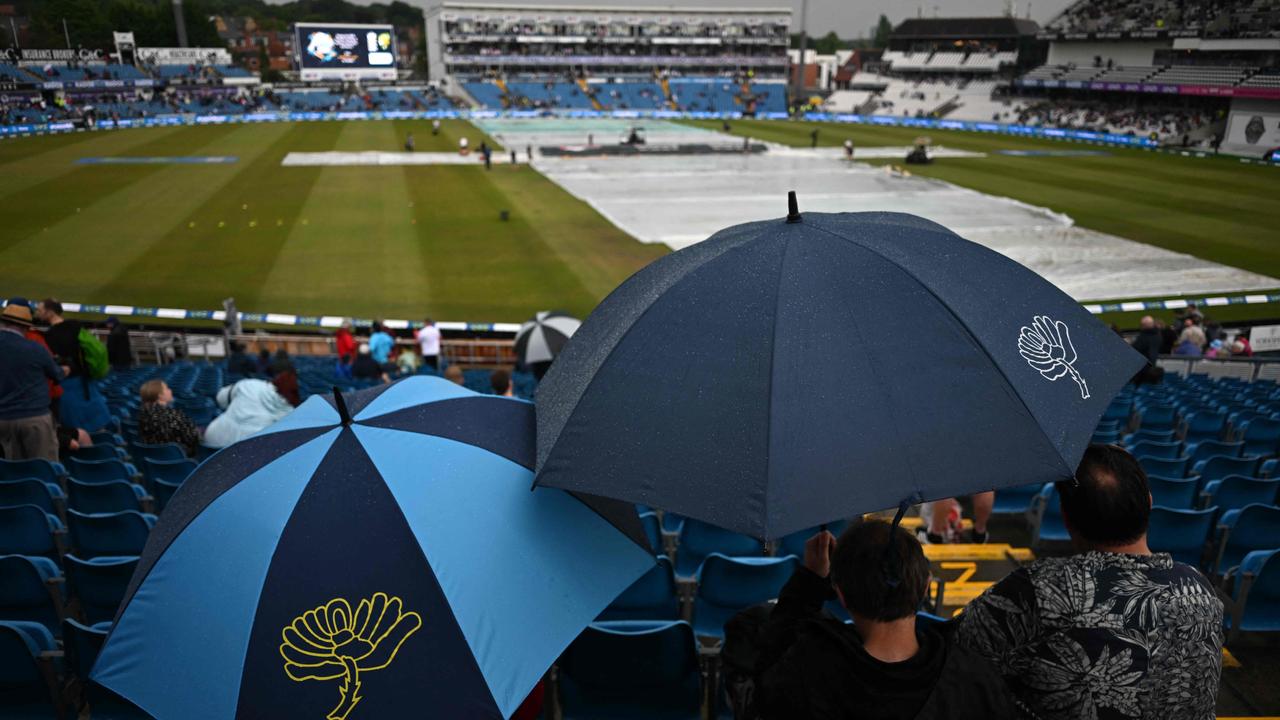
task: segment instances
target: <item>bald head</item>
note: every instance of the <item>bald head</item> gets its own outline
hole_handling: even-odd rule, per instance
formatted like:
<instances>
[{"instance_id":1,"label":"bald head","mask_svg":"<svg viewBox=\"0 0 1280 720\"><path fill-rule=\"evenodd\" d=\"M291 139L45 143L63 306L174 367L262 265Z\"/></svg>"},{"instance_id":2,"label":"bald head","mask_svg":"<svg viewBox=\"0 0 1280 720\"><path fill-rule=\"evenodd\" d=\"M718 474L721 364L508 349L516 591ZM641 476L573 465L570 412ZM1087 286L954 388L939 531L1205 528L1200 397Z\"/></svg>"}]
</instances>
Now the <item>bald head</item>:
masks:
<instances>
[{"instance_id":1,"label":"bald head","mask_svg":"<svg viewBox=\"0 0 1280 720\"><path fill-rule=\"evenodd\" d=\"M1155 327L1155 319L1151 316L1143 316L1140 321L1140 328L1145 330L1146 329L1151 329Z\"/></svg>"},{"instance_id":2,"label":"bald head","mask_svg":"<svg viewBox=\"0 0 1280 720\"><path fill-rule=\"evenodd\" d=\"M1064 519L1073 538L1079 544L1099 548L1117 547L1132 543L1146 536L1151 508L1151 497L1146 473L1136 459L1122 448L1112 445L1091 445L1086 451L1073 479L1056 482Z\"/></svg>"}]
</instances>

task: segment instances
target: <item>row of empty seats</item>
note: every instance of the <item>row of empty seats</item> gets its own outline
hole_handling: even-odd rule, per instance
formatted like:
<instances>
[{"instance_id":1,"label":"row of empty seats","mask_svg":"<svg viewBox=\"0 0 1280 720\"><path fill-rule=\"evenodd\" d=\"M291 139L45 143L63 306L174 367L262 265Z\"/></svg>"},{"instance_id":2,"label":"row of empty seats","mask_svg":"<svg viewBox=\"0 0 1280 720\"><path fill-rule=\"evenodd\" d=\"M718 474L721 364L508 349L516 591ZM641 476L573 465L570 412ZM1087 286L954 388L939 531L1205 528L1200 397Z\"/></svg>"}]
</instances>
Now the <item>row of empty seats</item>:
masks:
<instances>
[{"instance_id":1,"label":"row of empty seats","mask_svg":"<svg viewBox=\"0 0 1280 720\"><path fill-rule=\"evenodd\" d=\"M720 78L671 78L668 83L670 99L660 83L649 81L588 82L589 93L574 83L557 80L512 80L500 83L492 80L469 80L463 82L463 87L478 104L489 109L526 108L599 109L605 110L660 109L670 107L687 112L736 112L779 113L787 110L786 84L759 82L742 83Z\"/></svg>"},{"instance_id":2,"label":"row of empty seats","mask_svg":"<svg viewBox=\"0 0 1280 720\"><path fill-rule=\"evenodd\" d=\"M1005 65L1010 65L1016 62L1017 52L970 52L936 51L907 52L887 50L882 54L882 61L889 64L894 72L913 71L927 71L954 72L968 70L986 72L993 72Z\"/></svg>"},{"instance_id":3,"label":"row of empty seats","mask_svg":"<svg viewBox=\"0 0 1280 720\"><path fill-rule=\"evenodd\" d=\"M1025 80L1053 80L1065 82L1105 82L1231 86L1250 85L1251 77L1267 77L1267 75L1254 75L1259 72L1257 67L1176 65L1143 65L1103 67L1099 66L1042 65L1021 76Z\"/></svg>"}]
</instances>

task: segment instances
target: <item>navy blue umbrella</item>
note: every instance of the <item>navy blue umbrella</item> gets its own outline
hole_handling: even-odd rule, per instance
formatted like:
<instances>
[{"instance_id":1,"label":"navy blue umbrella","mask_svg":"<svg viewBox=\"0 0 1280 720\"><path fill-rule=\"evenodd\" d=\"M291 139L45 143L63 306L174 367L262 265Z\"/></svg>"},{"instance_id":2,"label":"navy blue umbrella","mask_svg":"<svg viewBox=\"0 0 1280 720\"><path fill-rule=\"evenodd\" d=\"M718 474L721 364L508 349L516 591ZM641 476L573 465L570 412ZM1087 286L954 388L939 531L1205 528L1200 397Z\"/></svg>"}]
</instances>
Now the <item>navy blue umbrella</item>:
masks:
<instances>
[{"instance_id":1,"label":"navy blue umbrella","mask_svg":"<svg viewBox=\"0 0 1280 720\"><path fill-rule=\"evenodd\" d=\"M532 492L534 406L522 401L476 394L444 380L422 376L337 398L313 397L270 429L212 455L184 484L167 506L149 540L115 624L90 676L160 720L275 718L346 720L421 717L508 718L564 648L609 602L654 564L651 553L614 526L629 526L624 514L605 519L610 503L594 501L592 507L568 493L549 489ZM634 532L644 541L633 506L627 506Z\"/></svg>"},{"instance_id":2,"label":"navy blue umbrella","mask_svg":"<svg viewBox=\"0 0 1280 720\"><path fill-rule=\"evenodd\" d=\"M894 213L800 214L729 228L698 244L659 259L628 279L599 305L564 349L538 389L538 484L660 507L760 538L771 539L828 521L897 506L906 499L929 499L1070 477L1107 403L1145 361L1078 303L1024 266L917 216Z\"/></svg>"}]
</instances>

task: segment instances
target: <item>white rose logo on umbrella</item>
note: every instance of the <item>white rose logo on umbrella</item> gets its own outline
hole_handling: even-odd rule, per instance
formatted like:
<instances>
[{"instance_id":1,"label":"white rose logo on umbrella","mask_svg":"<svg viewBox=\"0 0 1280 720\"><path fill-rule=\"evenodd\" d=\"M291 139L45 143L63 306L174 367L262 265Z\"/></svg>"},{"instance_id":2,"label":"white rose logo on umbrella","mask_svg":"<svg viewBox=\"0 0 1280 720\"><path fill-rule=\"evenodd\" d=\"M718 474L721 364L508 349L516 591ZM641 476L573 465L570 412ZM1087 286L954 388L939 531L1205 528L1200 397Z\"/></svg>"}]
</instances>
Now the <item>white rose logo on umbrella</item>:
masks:
<instances>
[{"instance_id":1,"label":"white rose logo on umbrella","mask_svg":"<svg viewBox=\"0 0 1280 720\"><path fill-rule=\"evenodd\" d=\"M1074 366L1077 356L1066 324L1046 316L1036 316L1031 326L1022 326L1018 342L1019 352L1030 366L1040 372L1044 378L1054 381L1069 375L1079 387L1082 399L1088 399L1090 395L1086 381Z\"/></svg>"}]
</instances>

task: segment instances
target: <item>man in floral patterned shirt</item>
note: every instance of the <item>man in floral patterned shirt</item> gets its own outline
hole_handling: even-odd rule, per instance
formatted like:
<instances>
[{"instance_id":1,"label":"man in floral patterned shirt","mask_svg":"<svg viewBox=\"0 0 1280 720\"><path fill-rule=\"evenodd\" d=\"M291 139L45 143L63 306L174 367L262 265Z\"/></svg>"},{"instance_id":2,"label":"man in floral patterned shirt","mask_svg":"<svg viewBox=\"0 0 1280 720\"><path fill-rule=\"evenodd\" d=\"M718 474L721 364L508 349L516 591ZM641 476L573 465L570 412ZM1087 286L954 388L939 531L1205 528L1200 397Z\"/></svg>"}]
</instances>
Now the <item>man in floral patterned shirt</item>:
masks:
<instances>
[{"instance_id":1,"label":"man in floral patterned shirt","mask_svg":"<svg viewBox=\"0 0 1280 720\"><path fill-rule=\"evenodd\" d=\"M1088 449L1074 479L1057 483L1064 519L1079 553L1068 557L1041 559L1010 574L970 604L959 620L956 642L979 652L999 668L1025 716L1043 720L1137 718L1165 720L1213 719L1221 670L1223 606L1207 580L1196 569L1149 550L1146 537L1151 502L1146 475L1137 461L1120 447L1095 445Z\"/></svg>"}]
</instances>

